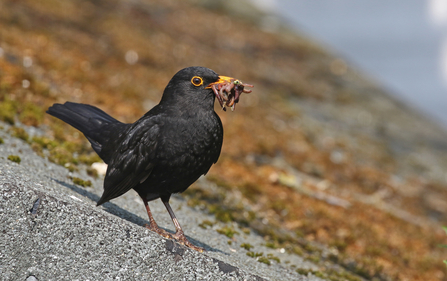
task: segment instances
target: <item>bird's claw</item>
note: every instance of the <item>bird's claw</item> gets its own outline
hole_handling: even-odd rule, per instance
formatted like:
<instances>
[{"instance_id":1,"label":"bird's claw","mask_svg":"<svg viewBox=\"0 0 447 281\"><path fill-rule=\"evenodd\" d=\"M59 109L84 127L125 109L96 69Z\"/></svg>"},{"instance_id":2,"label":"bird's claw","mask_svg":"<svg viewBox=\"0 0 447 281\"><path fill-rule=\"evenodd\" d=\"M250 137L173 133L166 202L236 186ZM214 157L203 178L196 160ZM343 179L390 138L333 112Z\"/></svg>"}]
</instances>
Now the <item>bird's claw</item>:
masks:
<instances>
[{"instance_id":1,"label":"bird's claw","mask_svg":"<svg viewBox=\"0 0 447 281\"><path fill-rule=\"evenodd\" d=\"M160 228L156 225L154 225L146 224L143 226L150 230L157 233L165 238L169 239L173 239L173 235L169 233L163 229Z\"/></svg>"},{"instance_id":2,"label":"bird's claw","mask_svg":"<svg viewBox=\"0 0 447 281\"><path fill-rule=\"evenodd\" d=\"M183 233L176 233L171 236L181 244L189 248L199 252L201 253L205 252L205 249L194 245L190 242L187 239Z\"/></svg>"}]
</instances>

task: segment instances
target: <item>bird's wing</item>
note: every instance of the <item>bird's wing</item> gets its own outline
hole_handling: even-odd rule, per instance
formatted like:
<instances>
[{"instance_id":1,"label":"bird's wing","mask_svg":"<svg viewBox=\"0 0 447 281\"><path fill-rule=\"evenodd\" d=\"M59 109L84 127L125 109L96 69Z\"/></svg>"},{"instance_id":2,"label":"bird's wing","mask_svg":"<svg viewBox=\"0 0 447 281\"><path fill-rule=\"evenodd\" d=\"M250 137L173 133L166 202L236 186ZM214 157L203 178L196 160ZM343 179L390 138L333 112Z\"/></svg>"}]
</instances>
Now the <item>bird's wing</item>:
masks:
<instances>
[{"instance_id":1,"label":"bird's wing","mask_svg":"<svg viewBox=\"0 0 447 281\"><path fill-rule=\"evenodd\" d=\"M116 150L115 154L110 161L104 182L104 192L97 204L100 205L127 192L132 188L146 180L150 174L155 165L154 161L157 145L157 141L159 137L160 126L155 117L144 117L131 126L127 132L122 136Z\"/></svg>"}]
</instances>

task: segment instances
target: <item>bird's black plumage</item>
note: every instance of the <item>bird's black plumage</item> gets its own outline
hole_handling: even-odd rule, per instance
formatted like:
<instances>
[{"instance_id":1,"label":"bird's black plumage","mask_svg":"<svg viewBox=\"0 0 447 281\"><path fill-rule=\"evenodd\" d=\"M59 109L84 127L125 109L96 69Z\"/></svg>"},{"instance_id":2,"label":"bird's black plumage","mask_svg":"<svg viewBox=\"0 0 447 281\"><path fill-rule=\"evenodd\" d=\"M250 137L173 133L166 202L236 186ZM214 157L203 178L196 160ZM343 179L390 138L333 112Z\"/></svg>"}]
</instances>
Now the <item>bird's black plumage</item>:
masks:
<instances>
[{"instance_id":1,"label":"bird's black plumage","mask_svg":"<svg viewBox=\"0 0 447 281\"><path fill-rule=\"evenodd\" d=\"M214 110L214 103L215 97L213 91L207 86L218 81L220 77L213 71L203 67L189 67L178 72L170 81L164 91L160 103L153 108L133 124L125 124L118 121L99 109L90 105L67 102L63 104L55 104L48 109L48 113L66 122L82 132L90 142L93 148L108 166L104 182L104 192L98 203L98 206L133 189L140 195L145 203L152 224L152 218L147 202L159 198L165 203L177 229L176 237L189 246L195 247L185 240L183 234L168 203L171 194L184 191L196 180L202 175L207 173L213 163L218 160L221 150L223 138L223 128L219 117Z\"/></svg>"}]
</instances>

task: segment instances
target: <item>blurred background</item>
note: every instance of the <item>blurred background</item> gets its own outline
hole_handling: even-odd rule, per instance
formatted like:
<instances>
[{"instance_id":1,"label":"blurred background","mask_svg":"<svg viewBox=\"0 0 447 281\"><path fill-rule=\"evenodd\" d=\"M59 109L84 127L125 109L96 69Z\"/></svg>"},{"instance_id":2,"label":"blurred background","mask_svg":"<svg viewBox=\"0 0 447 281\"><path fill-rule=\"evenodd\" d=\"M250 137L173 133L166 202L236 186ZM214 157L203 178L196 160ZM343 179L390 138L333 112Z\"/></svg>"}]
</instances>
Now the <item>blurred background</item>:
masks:
<instances>
[{"instance_id":1,"label":"blurred background","mask_svg":"<svg viewBox=\"0 0 447 281\"><path fill-rule=\"evenodd\" d=\"M254 85L253 94L243 95L235 112L224 112L215 106L224 126L225 136L221 158L206 176L205 183L193 185L183 195L188 206L213 214L216 220L226 223L235 222L262 235L270 248L281 248L317 263L321 267L320 276L330 280L446 280L444 260L447 253L438 245L445 244L446 236L441 227L447 223L447 149L445 83L445 1L383 1L357 2L345 0L329 1L144 0L24 1L2 0L0 4L0 111L1 129L29 143L36 153L71 170L85 170L93 177L100 177L91 165L99 161L82 134L63 123L46 115L45 110L55 102L73 101L95 105L123 122L133 122L156 104L170 78L180 69L194 65L209 67L222 75L231 76ZM283 263L287 267L297 271L294 265Z\"/></svg>"},{"instance_id":2,"label":"blurred background","mask_svg":"<svg viewBox=\"0 0 447 281\"><path fill-rule=\"evenodd\" d=\"M440 123L447 129L447 0L427 0L369 1L341 0L334 1L322 0L310 1L276 0L260 1L253 0L259 7L273 11L283 18L294 28L307 34L328 47L361 69L369 76L381 84L397 97Z\"/></svg>"}]
</instances>

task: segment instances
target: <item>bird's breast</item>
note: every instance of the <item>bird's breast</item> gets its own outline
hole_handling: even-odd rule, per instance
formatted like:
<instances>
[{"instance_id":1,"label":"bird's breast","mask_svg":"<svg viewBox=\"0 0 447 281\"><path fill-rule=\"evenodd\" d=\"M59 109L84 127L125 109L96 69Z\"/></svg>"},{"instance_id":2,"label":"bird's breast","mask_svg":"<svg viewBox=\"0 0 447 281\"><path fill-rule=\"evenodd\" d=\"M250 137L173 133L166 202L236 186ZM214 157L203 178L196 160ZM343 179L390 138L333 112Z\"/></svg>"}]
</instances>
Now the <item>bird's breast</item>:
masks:
<instances>
[{"instance_id":1,"label":"bird's breast","mask_svg":"<svg viewBox=\"0 0 447 281\"><path fill-rule=\"evenodd\" d=\"M157 139L157 146L154 159L154 167L146 181L136 188L137 192L141 193L156 194L169 194L181 192L185 190L195 181L209 170L212 164L216 162L220 154L223 138L223 130L219 117L212 111L213 115L203 116L200 118L182 118L174 117L166 118L158 124L160 129Z\"/></svg>"},{"instance_id":2,"label":"bird's breast","mask_svg":"<svg viewBox=\"0 0 447 281\"><path fill-rule=\"evenodd\" d=\"M189 186L190 184L203 174L207 172L213 163L217 161L221 150L223 135L223 131L222 126L217 116L207 116L204 118L179 118L164 124L163 129L162 138L159 142L157 148L157 158L158 166L155 172L161 174L168 173L172 175L169 181L176 182L183 182Z\"/></svg>"},{"instance_id":3,"label":"bird's breast","mask_svg":"<svg viewBox=\"0 0 447 281\"><path fill-rule=\"evenodd\" d=\"M165 135L165 137L161 144L164 148L167 155L160 155L161 158L170 159L176 159L180 162L188 162L192 157L195 161L206 160L207 155L212 155L217 152L214 150L220 150L222 142L222 130L220 126L209 120L188 120L181 122L179 122L173 126ZM184 163L188 165L191 163Z\"/></svg>"}]
</instances>

